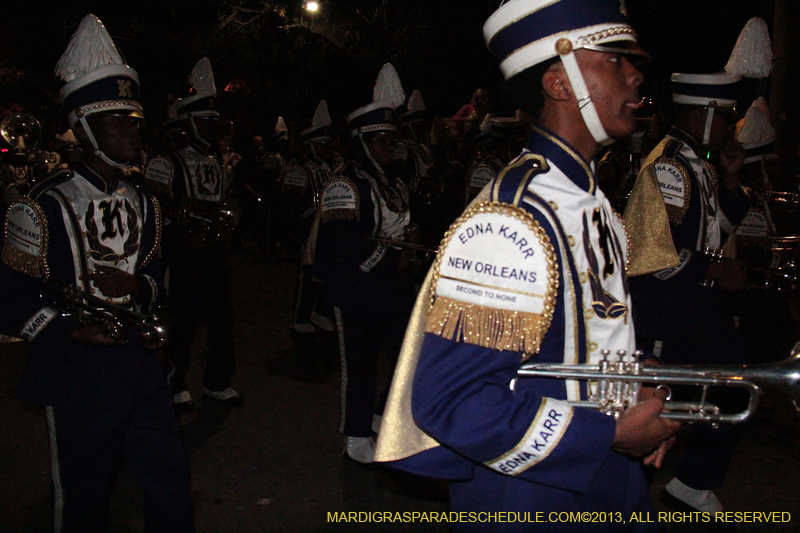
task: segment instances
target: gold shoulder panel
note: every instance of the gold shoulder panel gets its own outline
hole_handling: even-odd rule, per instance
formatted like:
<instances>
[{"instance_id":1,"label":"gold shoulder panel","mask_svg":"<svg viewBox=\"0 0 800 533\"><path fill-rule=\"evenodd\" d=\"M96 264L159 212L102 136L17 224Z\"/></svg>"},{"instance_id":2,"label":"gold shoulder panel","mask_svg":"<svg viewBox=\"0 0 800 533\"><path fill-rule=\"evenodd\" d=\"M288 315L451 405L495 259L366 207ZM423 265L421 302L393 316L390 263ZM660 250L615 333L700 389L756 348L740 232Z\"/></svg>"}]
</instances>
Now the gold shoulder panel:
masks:
<instances>
[{"instance_id":1,"label":"gold shoulder panel","mask_svg":"<svg viewBox=\"0 0 800 533\"><path fill-rule=\"evenodd\" d=\"M24 274L46 280L49 278L49 268L47 258L49 239L49 232L46 218L40 205L34 200L23 195L8 208L5 219L4 241L0 258L3 263Z\"/></svg>"},{"instance_id":2,"label":"gold shoulder panel","mask_svg":"<svg viewBox=\"0 0 800 533\"><path fill-rule=\"evenodd\" d=\"M643 275L679 265L679 260L673 242L669 224L669 218L660 187L653 166L649 164L641 169L625 209L624 220L629 240L629 276Z\"/></svg>"}]
</instances>

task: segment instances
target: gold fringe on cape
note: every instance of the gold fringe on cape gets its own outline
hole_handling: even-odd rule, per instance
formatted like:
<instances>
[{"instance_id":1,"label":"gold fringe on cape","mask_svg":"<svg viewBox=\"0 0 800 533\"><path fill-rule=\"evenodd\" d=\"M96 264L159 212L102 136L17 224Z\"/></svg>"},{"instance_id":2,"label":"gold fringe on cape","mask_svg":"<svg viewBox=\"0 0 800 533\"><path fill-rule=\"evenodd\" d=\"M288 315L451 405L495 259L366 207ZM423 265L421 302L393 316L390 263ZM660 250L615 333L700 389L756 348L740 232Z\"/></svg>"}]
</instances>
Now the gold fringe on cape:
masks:
<instances>
[{"instance_id":1,"label":"gold fringe on cape","mask_svg":"<svg viewBox=\"0 0 800 533\"><path fill-rule=\"evenodd\" d=\"M43 277L40 258L24 252L19 251L7 242L5 242L0 255L0 259L5 264L17 271L26 275L37 278Z\"/></svg>"},{"instance_id":2,"label":"gold fringe on cape","mask_svg":"<svg viewBox=\"0 0 800 533\"><path fill-rule=\"evenodd\" d=\"M343 220L356 219L360 218L359 214L357 209L332 209L321 212L321 217L322 223L326 223L332 220Z\"/></svg>"},{"instance_id":3,"label":"gold fringe on cape","mask_svg":"<svg viewBox=\"0 0 800 533\"><path fill-rule=\"evenodd\" d=\"M537 353L540 338L539 327L541 319L540 314L498 309L466 303L443 297L437 296L429 317L425 331L448 339L493 349L530 353Z\"/></svg>"}]
</instances>

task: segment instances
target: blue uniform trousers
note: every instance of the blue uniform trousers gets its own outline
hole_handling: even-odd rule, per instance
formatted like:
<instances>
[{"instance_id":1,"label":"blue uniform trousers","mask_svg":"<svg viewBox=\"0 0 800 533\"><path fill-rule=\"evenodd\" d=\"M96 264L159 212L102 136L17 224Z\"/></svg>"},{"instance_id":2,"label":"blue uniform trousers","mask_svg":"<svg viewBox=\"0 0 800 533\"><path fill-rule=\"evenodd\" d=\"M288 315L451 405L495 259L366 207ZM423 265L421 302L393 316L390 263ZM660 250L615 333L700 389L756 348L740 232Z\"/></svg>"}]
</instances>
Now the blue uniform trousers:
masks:
<instances>
[{"instance_id":1,"label":"blue uniform trousers","mask_svg":"<svg viewBox=\"0 0 800 533\"><path fill-rule=\"evenodd\" d=\"M205 387L213 391L222 391L229 387L236 368L234 342L232 330L233 318L231 295L230 276L225 253L221 249L194 250L179 248L181 252L168 255L168 263L170 268L169 293L170 312L173 326L168 349L169 358L175 367L175 372L171 380L172 394L187 390L186 377L191 361L191 348L199 325L205 325L207 329L207 344L208 352L203 381Z\"/></svg>"},{"instance_id":2,"label":"blue uniform trousers","mask_svg":"<svg viewBox=\"0 0 800 533\"><path fill-rule=\"evenodd\" d=\"M372 418L375 413L382 413L388 393L389 382L379 398L376 409L378 358L382 345L393 369L400 349L414 301L414 294L411 285L397 283L388 290L381 290L379 295L365 287L359 290L359 297L347 300L343 305L334 307L339 338L342 361L342 418L339 430L346 436L367 437L372 435Z\"/></svg>"},{"instance_id":3,"label":"blue uniform trousers","mask_svg":"<svg viewBox=\"0 0 800 533\"><path fill-rule=\"evenodd\" d=\"M121 458L144 489L144 509L145 533L163 532L168 533L189 532L194 530L191 504L188 487L189 475L187 460L183 450L167 384L157 359L153 358L141 376L135 393L124 404L105 410L85 409L75 406L53 408L50 423L55 429L55 442L51 442L58 455L58 482L54 483L57 502L59 487L63 493L63 533L90 533L106 531L106 511L111 484Z\"/></svg>"}]
</instances>

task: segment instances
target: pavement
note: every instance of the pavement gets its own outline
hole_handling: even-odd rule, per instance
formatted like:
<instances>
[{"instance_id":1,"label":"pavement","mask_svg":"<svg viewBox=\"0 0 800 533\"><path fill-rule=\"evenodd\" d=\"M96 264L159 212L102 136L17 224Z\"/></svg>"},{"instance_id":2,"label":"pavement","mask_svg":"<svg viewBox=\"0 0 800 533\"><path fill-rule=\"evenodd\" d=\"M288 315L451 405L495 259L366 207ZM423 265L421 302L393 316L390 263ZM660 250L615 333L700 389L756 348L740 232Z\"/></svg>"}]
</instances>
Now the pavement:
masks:
<instances>
[{"instance_id":1,"label":"pavement","mask_svg":"<svg viewBox=\"0 0 800 533\"><path fill-rule=\"evenodd\" d=\"M340 390L336 339L331 337L294 341L288 333L298 269L291 261L268 262L256 255L244 253L232 257L235 329L238 369L233 386L246 397L244 406L229 408L201 398L201 375L204 359L204 339L201 334L194 347L196 359L190 371L190 391L199 404L196 412L180 415L179 422L191 466L191 487L198 533L385 531L398 533L451 531L446 522L382 523L335 522L343 512L442 513L447 511L447 483L394 472L384 467L367 468L342 458L342 439L338 432ZM800 460L800 417L785 396L768 396L764 407L746 427L724 485L716 492L729 511L789 512L790 523L737 523L737 532L800 531ZM43 407L17 401L13 394L24 364L26 350L24 343L0 343L0 532L52 532L49 492L50 455ZM141 490L123 464L113 490L109 508L109 532L142 532ZM666 511L658 496L674 471L684 439L683 431L676 447L654 479L652 493L657 510ZM661 521L668 532L699 532L695 524ZM384 361L381 374L387 383L391 370Z\"/></svg>"}]
</instances>

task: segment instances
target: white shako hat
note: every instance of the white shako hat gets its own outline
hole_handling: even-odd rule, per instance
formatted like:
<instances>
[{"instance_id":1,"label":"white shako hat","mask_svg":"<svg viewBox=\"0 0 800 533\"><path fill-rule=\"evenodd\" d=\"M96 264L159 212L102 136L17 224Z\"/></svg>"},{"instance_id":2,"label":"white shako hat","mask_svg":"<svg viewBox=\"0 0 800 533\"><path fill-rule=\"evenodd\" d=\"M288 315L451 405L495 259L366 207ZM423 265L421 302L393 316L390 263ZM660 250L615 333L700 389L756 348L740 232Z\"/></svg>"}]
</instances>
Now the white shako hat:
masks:
<instances>
[{"instance_id":1,"label":"white shako hat","mask_svg":"<svg viewBox=\"0 0 800 533\"><path fill-rule=\"evenodd\" d=\"M311 121L311 126L303 130L299 133L299 138L300 142L305 143L322 140L331 140L330 128L332 121L330 117L326 100L321 100L318 105Z\"/></svg>"},{"instance_id":2,"label":"white shako hat","mask_svg":"<svg viewBox=\"0 0 800 533\"><path fill-rule=\"evenodd\" d=\"M193 116L218 116L219 114L216 108L217 89L215 83L212 67L208 58L203 57L194 66L188 80L191 87L192 94L187 97L178 99L173 103L174 115L177 120L184 120Z\"/></svg>"},{"instance_id":3,"label":"white shako hat","mask_svg":"<svg viewBox=\"0 0 800 533\"><path fill-rule=\"evenodd\" d=\"M55 75L66 82L59 94L65 109L70 126L73 130L79 122L89 136L97 155L107 163L118 168L130 168L131 165L112 161L99 149L86 117L92 114L113 112L143 119L143 108L140 102L140 88L138 75L134 69L127 65L100 19L89 13L82 20L78 28L71 38L55 69Z\"/></svg>"},{"instance_id":4,"label":"white shako hat","mask_svg":"<svg viewBox=\"0 0 800 533\"><path fill-rule=\"evenodd\" d=\"M771 124L769 110L766 100L762 97L758 97L748 110L744 118L736 124L736 139L746 151L744 164L765 160L777 159L775 148L776 133Z\"/></svg>"},{"instance_id":5,"label":"white shako hat","mask_svg":"<svg viewBox=\"0 0 800 533\"><path fill-rule=\"evenodd\" d=\"M671 77L674 103L684 105L701 106L707 108L705 125L701 146L705 147L709 145L712 124L715 110L719 108L727 109L732 113L737 103L737 96L741 75L723 72L707 74L673 73Z\"/></svg>"},{"instance_id":6,"label":"white shako hat","mask_svg":"<svg viewBox=\"0 0 800 533\"><path fill-rule=\"evenodd\" d=\"M650 58L638 45L636 34L627 21L627 10L623 0L509 0L490 16L483 28L484 37L491 52L495 57L506 79L557 56L561 59L568 77L581 107L583 119L596 142L607 145L614 141L605 132L583 78L573 52L580 48Z\"/></svg>"},{"instance_id":7,"label":"white shako hat","mask_svg":"<svg viewBox=\"0 0 800 533\"><path fill-rule=\"evenodd\" d=\"M366 133L378 131L397 131L395 124L395 110L404 103L406 98L398 75L395 69L391 64L387 63L381 68L373 92L373 99L371 103L352 112L347 118L348 126L351 132L351 137L360 136Z\"/></svg>"},{"instance_id":8,"label":"white shako hat","mask_svg":"<svg viewBox=\"0 0 800 533\"><path fill-rule=\"evenodd\" d=\"M702 106L727 107L735 107L737 103L737 96L741 75L722 72L706 74L673 73L671 77L673 97L673 102L677 104Z\"/></svg>"}]
</instances>

